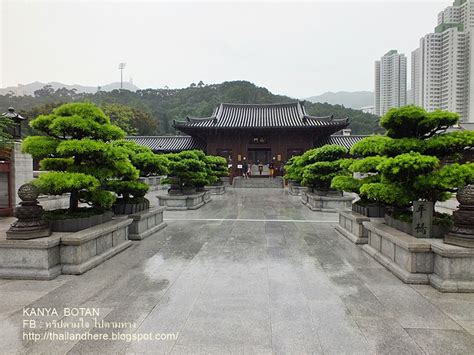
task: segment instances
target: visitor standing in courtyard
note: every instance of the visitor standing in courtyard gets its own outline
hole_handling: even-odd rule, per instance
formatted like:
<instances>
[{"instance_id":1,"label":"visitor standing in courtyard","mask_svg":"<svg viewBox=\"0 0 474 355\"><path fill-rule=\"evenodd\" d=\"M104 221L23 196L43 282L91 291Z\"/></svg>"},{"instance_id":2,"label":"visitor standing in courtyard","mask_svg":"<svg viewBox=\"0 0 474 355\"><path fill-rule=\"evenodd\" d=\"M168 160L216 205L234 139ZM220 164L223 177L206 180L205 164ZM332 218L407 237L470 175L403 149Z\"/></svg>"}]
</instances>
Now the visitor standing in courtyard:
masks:
<instances>
[{"instance_id":1,"label":"visitor standing in courtyard","mask_svg":"<svg viewBox=\"0 0 474 355\"><path fill-rule=\"evenodd\" d=\"M258 165L259 175L262 176L263 170L263 163L260 161L258 161Z\"/></svg>"},{"instance_id":2,"label":"visitor standing in courtyard","mask_svg":"<svg viewBox=\"0 0 474 355\"><path fill-rule=\"evenodd\" d=\"M242 170L243 178L248 179L248 165L246 160L245 159L242 166Z\"/></svg>"},{"instance_id":3,"label":"visitor standing in courtyard","mask_svg":"<svg viewBox=\"0 0 474 355\"><path fill-rule=\"evenodd\" d=\"M269 178L274 178L275 170L275 165L274 161L271 161L269 165Z\"/></svg>"}]
</instances>

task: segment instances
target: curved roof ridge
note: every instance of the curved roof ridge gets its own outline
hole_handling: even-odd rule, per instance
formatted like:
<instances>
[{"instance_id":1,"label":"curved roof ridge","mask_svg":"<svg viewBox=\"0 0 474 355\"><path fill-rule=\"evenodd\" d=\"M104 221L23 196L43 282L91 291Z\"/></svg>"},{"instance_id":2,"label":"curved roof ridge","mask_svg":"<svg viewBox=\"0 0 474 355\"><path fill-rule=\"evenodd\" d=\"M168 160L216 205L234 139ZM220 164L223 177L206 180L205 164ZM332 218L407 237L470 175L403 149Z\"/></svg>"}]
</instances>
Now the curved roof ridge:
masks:
<instances>
[{"instance_id":1,"label":"curved roof ridge","mask_svg":"<svg viewBox=\"0 0 474 355\"><path fill-rule=\"evenodd\" d=\"M186 117L187 122L203 122L213 120L217 118L214 116L207 117L201 118L189 116Z\"/></svg>"},{"instance_id":2,"label":"curved roof ridge","mask_svg":"<svg viewBox=\"0 0 474 355\"><path fill-rule=\"evenodd\" d=\"M302 103L299 101L292 101L294 102L278 103L264 103L258 104L238 103L221 103L220 106L225 106L240 107L238 106L245 107L257 107L264 106L268 107L275 106L292 106L297 105Z\"/></svg>"}]
</instances>

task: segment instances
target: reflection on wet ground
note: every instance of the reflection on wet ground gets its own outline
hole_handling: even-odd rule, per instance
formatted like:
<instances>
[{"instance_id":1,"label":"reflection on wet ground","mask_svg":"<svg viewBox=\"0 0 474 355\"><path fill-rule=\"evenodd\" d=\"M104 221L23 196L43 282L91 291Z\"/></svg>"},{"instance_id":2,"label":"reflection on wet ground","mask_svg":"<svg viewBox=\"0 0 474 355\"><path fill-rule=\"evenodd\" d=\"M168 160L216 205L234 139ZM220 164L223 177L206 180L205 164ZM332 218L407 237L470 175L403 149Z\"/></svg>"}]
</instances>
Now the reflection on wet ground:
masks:
<instances>
[{"instance_id":1,"label":"reflection on wet ground","mask_svg":"<svg viewBox=\"0 0 474 355\"><path fill-rule=\"evenodd\" d=\"M166 212L168 227L151 237L136 243L130 248L80 277L63 275L52 281L18 281L0 280L0 324L2 331L0 342L1 352L86 353L217 353L293 353L470 353L474 347L474 294L442 294L428 286L411 286L404 284L356 246L336 234L333 227L337 218L336 214L312 212L302 205L299 199L277 189L230 189L226 195L213 197L213 201L199 210ZM83 316L82 322L89 322L89 337L96 336L95 340L83 338L88 328L46 330L46 322L58 321L78 323L81 317L63 316L66 307L99 309L99 316ZM48 316L24 314L24 307L58 310L58 314ZM33 329L23 324L24 320L36 320L39 327ZM68 339L50 339L53 332L70 335ZM132 339L132 335L162 337L167 339ZM40 334L41 340L28 338L29 333ZM122 334L120 339L110 340L113 335ZM149 198L155 203L156 197L152 193Z\"/></svg>"}]
</instances>

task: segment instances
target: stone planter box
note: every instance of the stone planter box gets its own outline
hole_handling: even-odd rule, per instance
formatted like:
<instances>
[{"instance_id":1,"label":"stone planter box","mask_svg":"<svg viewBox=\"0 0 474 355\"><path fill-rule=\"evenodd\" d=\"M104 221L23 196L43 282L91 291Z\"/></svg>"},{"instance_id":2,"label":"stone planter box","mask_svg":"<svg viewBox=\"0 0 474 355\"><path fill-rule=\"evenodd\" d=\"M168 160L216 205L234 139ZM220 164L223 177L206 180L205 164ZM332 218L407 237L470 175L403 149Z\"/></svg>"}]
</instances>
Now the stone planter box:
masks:
<instances>
[{"instance_id":1,"label":"stone planter box","mask_svg":"<svg viewBox=\"0 0 474 355\"><path fill-rule=\"evenodd\" d=\"M329 212L337 212L341 210L345 210L350 208L354 197L350 196L339 196L335 195L333 196L329 194L324 196L314 193L310 192L306 192L302 195L302 203L304 204L309 208L314 211Z\"/></svg>"},{"instance_id":2,"label":"stone planter box","mask_svg":"<svg viewBox=\"0 0 474 355\"><path fill-rule=\"evenodd\" d=\"M131 240L141 240L146 238L156 233L160 230L166 227L167 223L163 222L163 213L166 207L156 207L138 213L129 215L129 216L133 221L129 227L129 233L128 238Z\"/></svg>"},{"instance_id":3,"label":"stone planter box","mask_svg":"<svg viewBox=\"0 0 474 355\"><path fill-rule=\"evenodd\" d=\"M163 206L167 208L167 210L190 210L199 208L205 204L204 200L205 198L206 192L200 192L195 194L185 195L161 195L157 196L159 202L159 206Z\"/></svg>"},{"instance_id":4,"label":"stone planter box","mask_svg":"<svg viewBox=\"0 0 474 355\"><path fill-rule=\"evenodd\" d=\"M51 231L54 232L76 232L90 228L107 222L111 220L113 216L113 212L107 211L102 214L81 218L74 218L58 220L49 220Z\"/></svg>"},{"instance_id":5,"label":"stone planter box","mask_svg":"<svg viewBox=\"0 0 474 355\"><path fill-rule=\"evenodd\" d=\"M206 190L204 191L203 202L205 203L209 203L211 200L211 192L210 190Z\"/></svg>"},{"instance_id":6,"label":"stone planter box","mask_svg":"<svg viewBox=\"0 0 474 355\"><path fill-rule=\"evenodd\" d=\"M26 279L49 280L53 279L61 274L60 255L60 236L56 234L48 237L35 239L23 240L12 240L0 239L0 278L13 279Z\"/></svg>"},{"instance_id":7,"label":"stone planter box","mask_svg":"<svg viewBox=\"0 0 474 355\"><path fill-rule=\"evenodd\" d=\"M136 213L149 209L151 203L147 200L140 203L117 203L112 206L112 209L115 215L127 215Z\"/></svg>"},{"instance_id":8,"label":"stone planter box","mask_svg":"<svg viewBox=\"0 0 474 355\"><path fill-rule=\"evenodd\" d=\"M132 242L128 240L128 227L134 220L125 217L114 219L106 223L73 233L55 233L48 237L28 240L0 240L0 277L12 279L29 279L48 280L53 279L61 274L81 274L96 266L130 246Z\"/></svg>"},{"instance_id":9,"label":"stone planter box","mask_svg":"<svg viewBox=\"0 0 474 355\"><path fill-rule=\"evenodd\" d=\"M384 218L385 218L385 224L391 227L399 230L405 233L412 235L412 224L408 222L403 221L396 219L391 216L387 214ZM444 238L445 234L449 233L449 227L436 225L432 225L432 233L431 238Z\"/></svg>"},{"instance_id":10,"label":"stone planter box","mask_svg":"<svg viewBox=\"0 0 474 355\"><path fill-rule=\"evenodd\" d=\"M205 187L205 189L210 191L212 195L220 195L225 193L226 191L226 187L223 183L222 185L210 185Z\"/></svg>"},{"instance_id":11,"label":"stone planter box","mask_svg":"<svg viewBox=\"0 0 474 355\"><path fill-rule=\"evenodd\" d=\"M368 234L367 230L363 227L363 222L367 222L371 219L353 211L348 210L346 211L339 211L339 225L336 225L335 228L337 232L351 241L356 244L368 244Z\"/></svg>"},{"instance_id":12,"label":"stone planter box","mask_svg":"<svg viewBox=\"0 0 474 355\"><path fill-rule=\"evenodd\" d=\"M160 178L155 176L151 176L147 177L141 177L140 176L139 181L148 185L149 187L149 191L153 191L157 189L159 184Z\"/></svg>"},{"instance_id":13,"label":"stone planter box","mask_svg":"<svg viewBox=\"0 0 474 355\"><path fill-rule=\"evenodd\" d=\"M465 248L446 244L441 240L431 240L431 246L434 256L434 271L430 278L430 284L435 288L441 292L474 292L474 248Z\"/></svg>"},{"instance_id":14,"label":"stone planter box","mask_svg":"<svg viewBox=\"0 0 474 355\"><path fill-rule=\"evenodd\" d=\"M367 217L382 218L385 216L385 206L381 205L374 204L372 205L364 205L356 203L355 203L353 204L352 205L352 211L359 214Z\"/></svg>"},{"instance_id":15,"label":"stone planter box","mask_svg":"<svg viewBox=\"0 0 474 355\"><path fill-rule=\"evenodd\" d=\"M296 184L289 184L289 194L295 196L300 196L304 194L302 193L308 192L308 187L303 186Z\"/></svg>"},{"instance_id":16,"label":"stone planter box","mask_svg":"<svg viewBox=\"0 0 474 355\"><path fill-rule=\"evenodd\" d=\"M361 247L376 260L392 272L404 282L414 284L429 284L429 275L433 273L434 265L434 259L431 250L431 242L427 239L419 239L382 223L367 222L363 222L363 226L367 230L368 236L368 243Z\"/></svg>"},{"instance_id":17,"label":"stone planter box","mask_svg":"<svg viewBox=\"0 0 474 355\"><path fill-rule=\"evenodd\" d=\"M221 177L220 179L223 184L229 186L230 184L230 177Z\"/></svg>"},{"instance_id":18,"label":"stone planter box","mask_svg":"<svg viewBox=\"0 0 474 355\"><path fill-rule=\"evenodd\" d=\"M62 265L62 274L81 274L95 267L111 257L117 254L130 246L131 242L128 238L128 227L134 221L126 217L116 218L109 222L84 230L61 237L60 252L60 262Z\"/></svg>"},{"instance_id":19,"label":"stone planter box","mask_svg":"<svg viewBox=\"0 0 474 355\"><path fill-rule=\"evenodd\" d=\"M383 223L369 222L362 222L368 233L368 244L361 247L376 260L388 269L405 283L420 284L429 284L441 292L474 292L474 249L455 246L446 244L440 239L417 238L402 232Z\"/></svg>"}]
</instances>

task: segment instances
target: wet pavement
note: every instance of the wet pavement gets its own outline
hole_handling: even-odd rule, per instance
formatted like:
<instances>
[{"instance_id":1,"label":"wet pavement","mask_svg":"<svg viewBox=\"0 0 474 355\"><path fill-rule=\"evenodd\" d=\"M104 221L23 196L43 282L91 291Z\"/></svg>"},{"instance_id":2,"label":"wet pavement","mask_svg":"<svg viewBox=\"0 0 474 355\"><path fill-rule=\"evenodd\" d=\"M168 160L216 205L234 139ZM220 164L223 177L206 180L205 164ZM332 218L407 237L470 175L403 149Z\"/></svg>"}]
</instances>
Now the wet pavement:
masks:
<instances>
[{"instance_id":1,"label":"wet pavement","mask_svg":"<svg viewBox=\"0 0 474 355\"><path fill-rule=\"evenodd\" d=\"M199 210L165 212L168 227L151 237L134 243L132 247L81 276L62 275L53 281L18 281L0 280L0 353L47 353L171 353L176 354L199 353L205 354L246 353L267 354L340 353L414 353L465 354L474 352L474 294L442 294L428 286L411 286L404 284L360 249L334 232L337 214L312 212L301 204L300 199L277 189L230 189L226 195L213 197L213 201Z\"/></svg>"}]
</instances>

